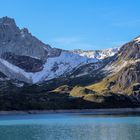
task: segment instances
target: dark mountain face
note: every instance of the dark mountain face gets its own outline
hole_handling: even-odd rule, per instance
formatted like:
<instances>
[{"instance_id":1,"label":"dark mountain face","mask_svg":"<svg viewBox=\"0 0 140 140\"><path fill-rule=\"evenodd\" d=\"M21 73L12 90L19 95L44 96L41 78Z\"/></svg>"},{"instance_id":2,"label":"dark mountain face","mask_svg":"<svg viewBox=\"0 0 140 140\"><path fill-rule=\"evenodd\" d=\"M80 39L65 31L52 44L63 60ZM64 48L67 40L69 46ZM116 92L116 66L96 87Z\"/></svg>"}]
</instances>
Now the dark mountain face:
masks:
<instances>
[{"instance_id":1,"label":"dark mountain face","mask_svg":"<svg viewBox=\"0 0 140 140\"><path fill-rule=\"evenodd\" d=\"M26 71L27 72L38 72L42 70L43 70L43 61L40 59L33 58L28 56L24 56L16 55L12 53L8 52L6 54L6 52L2 54L1 58L18 67Z\"/></svg>"}]
</instances>

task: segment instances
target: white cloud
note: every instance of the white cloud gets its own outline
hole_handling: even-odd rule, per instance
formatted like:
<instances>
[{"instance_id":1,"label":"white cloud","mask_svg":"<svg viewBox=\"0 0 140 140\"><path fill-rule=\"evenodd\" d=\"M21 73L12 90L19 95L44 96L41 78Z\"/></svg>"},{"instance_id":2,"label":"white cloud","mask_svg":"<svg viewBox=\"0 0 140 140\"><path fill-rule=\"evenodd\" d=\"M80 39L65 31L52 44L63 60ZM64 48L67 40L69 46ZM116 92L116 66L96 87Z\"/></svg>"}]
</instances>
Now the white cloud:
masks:
<instances>
[{"instance_id":1,"label":"white cloud","mask_svg":"<svg viewBox=\"0 0 140 140\"><path fill-rule=\"evenodd\" d=\"M59 37L61 38L57 38L53 40L53 42L58 43L64 45L68 45L74 43L80 42L82 40L80 38L76 37Z\"/></svg>"},{"instance_id":2,"label":"white cloud","mask_svg":"<svg viewBox=\"0 0 140 140\"><path fill-rule=\"evenodd\" d=\"M54 44L52 45L58 48L62 48L70 50L73 49L82 49L87 50L96 48L94 47L95 46L87 42L85 38L75 37L61 37L53 39L52 38L51 44Z\"/></svg>"}]
</instances>

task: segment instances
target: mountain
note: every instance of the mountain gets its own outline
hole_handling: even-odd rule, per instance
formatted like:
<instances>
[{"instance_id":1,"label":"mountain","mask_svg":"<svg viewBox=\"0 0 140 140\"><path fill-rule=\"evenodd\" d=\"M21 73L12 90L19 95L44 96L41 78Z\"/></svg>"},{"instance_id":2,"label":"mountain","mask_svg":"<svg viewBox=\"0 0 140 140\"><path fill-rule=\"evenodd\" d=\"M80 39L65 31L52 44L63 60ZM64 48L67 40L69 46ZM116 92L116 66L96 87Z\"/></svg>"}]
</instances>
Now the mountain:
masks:
<instances>
[{"instance_id":1,"label":"mountain","mask_svg":"<svg viewBox=\"0 0 140 140\"><path fill-rule=\"evenodd\" d=\"M120 48L115 48L103 50L75 50L71 51L53 48L49 45L45 44L32 35L26 28L20 29L12 18L4 17L0 19L0 110L14 110L59 109L79 109L102 108L134 107L140 107L140 36L125 44Z\"/></svg>"},{"instance_id":2,"label":"mountain","mask_svg":"<svg viewBox=\"0 0 140 140\"><path fill-rule=\"evenodd\" d=\"M91 58L95 58L101 60L111 56L114 56L119 50L119 48L108 48L110 49L100 50L79 50L81 49L70 51L76 54L80 54L78 55L86 57Z\"/></svg>"},{"instance_id":3,"label":"mountain","mask_svg":"<svg viewBox=\"0 0 140 140\"><path fill-rule=\"evenodd\" d=\"M65 92L69 94L71 96L75 98L79 98L89 102L93 104L87 107L90 108L106 108L135 107L139 107L140 105L140 37L138 37L123 45L115 55L106 59L103 59L103 65L99 68L96 70L92 69L92 65L90 64L80 68L81 69L80 73L76 73L75 72L75 77L73 77L66 83L73 88L69 90L67 86L61 86L53 91L57 93L61 93ZM81 74L82 73L86 72L85 76ZM77 79L77 75L80 74L82 75L80 75ZM81 50L80 53L81 55Z\"/></svg>"},{"instance_id":4,"label":"mountain","mask_svg":"<svg viewBox=\"0 0 140 140\"><path fill-rule=\"evenodd\" d=\"M54 48L51 48L50 46L43 43L35 37L30 34L32 33L29 33L28 29L24 28L25 29L20 29L16 25L15 20L7 17L5 17L0 19L0 71L4 74L11 79L15 79L27 83L33 84L38 83L52 79L71 72L72 70L89 63L96 63L100 62L100 59L95 57L91 58L92 57L82 56L77 54L73 52L63 50ZM104 54L106 57L110 55L108 54ZM97 68L100 67L100 63L97 67Z\"/></svg>"},{"instance_id":5,"label":"mountain","mask_svg":"<svg viewBox=\"0 0 140 140\"><path fill-rule=\"evenodd\" d=\"M99 83L97 85L105 83L104 88L104 89L113 91L114 92L118 92L128 94L128 93L131 94L137 89L139 92L140 84L140 37L138 37L122 46L120 50L110 63L111 64L106 65L104 69L101 70L110 73L104 80ZM93 85L93 90L95 86L96 88L96 85Z\"/></svg>"}]
</instances>

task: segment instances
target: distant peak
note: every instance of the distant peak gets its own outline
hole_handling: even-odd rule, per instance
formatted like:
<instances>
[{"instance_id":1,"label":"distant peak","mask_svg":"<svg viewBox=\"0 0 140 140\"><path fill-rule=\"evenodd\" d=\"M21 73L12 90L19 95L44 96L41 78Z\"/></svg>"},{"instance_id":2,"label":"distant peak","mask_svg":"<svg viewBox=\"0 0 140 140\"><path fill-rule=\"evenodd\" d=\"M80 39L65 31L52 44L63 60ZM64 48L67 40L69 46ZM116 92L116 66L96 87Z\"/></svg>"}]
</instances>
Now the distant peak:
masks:
<instances>
[{"instance_id":1,"label":"distant peak","mask_svg":"<svg viewBox=\"0 0 140 140\"><path fill-rule=\"evenodd\" d=\"M0 19L0 24L7 25L11 24L14 25L15 25L15 20L12 18L10 18L6 16L1 18Z\"/></svg>"}]
</instances>

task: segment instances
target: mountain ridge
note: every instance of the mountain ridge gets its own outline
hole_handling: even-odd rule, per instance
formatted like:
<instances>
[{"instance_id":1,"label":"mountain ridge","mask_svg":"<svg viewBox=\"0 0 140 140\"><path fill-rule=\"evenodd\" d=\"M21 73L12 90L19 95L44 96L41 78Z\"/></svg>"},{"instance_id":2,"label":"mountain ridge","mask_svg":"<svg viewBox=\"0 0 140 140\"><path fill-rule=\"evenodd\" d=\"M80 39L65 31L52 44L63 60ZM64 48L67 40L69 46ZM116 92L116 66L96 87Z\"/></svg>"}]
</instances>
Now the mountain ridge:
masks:
<instances>
[{"instance_id":1,"label":"mountain ridge","mask_svg":"<svg viewBox=\"0 0 140 140\"><path fill-rule=\"evenodd\" d=\"M46 45L35 37L26 29L19 29L13 19L6 17L0 19L0 96L0 110L33 110L40 109L38 110L51 109L80 109L103 108L140 107L140 38L139 36L124 45L120 48L90 51L78 50L69 51L51 47L50 45Z\"/></svg>"},{"instance_id":2,"label":"mountain ridge","mask_svg":"<svg viewBox=\"0 0 140 140\"><path fill-rule=\"evenodd\" d=\"M71 71L77 67L87 64L92 63L96 63L100 61L100 59L95 57L93 58L88 57L79 55L73 52L55 48L51 48L50 46L43 43L35 37L30 34L27 28L20 29L16 25L14 19L6 17L4 17L0 19L0 55L0 64L1 66L0 71L2 72L9 77L24 82L33 84L38 83L58 77L62 75Z\"/></svg>"}]
</instances>

